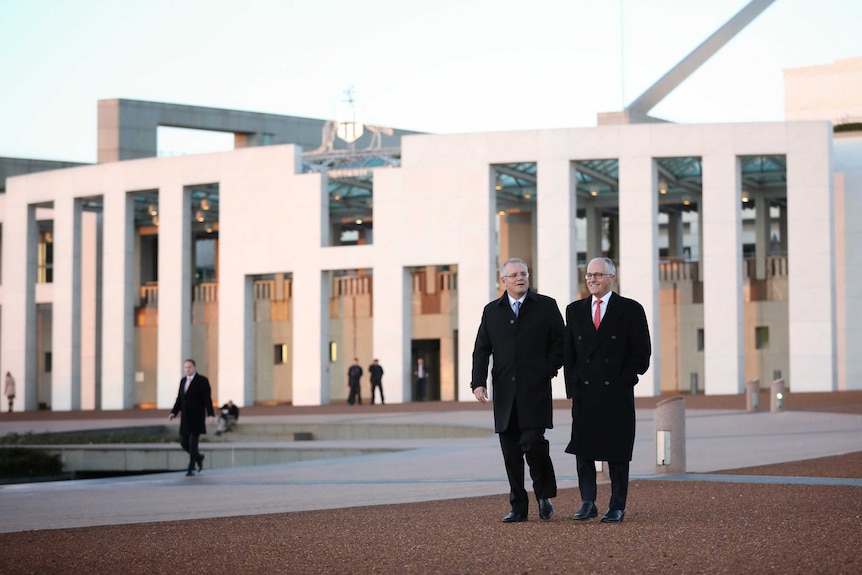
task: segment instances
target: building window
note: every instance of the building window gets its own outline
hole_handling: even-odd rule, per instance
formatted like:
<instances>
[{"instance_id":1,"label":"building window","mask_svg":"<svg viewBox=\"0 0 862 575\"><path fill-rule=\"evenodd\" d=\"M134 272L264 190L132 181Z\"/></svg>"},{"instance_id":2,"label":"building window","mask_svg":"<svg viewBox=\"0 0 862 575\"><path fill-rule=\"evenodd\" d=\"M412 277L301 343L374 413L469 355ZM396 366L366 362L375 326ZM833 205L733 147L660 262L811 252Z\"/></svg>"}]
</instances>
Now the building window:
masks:
<instances>
[{"instance_id":1,"label":"building window","mask_svg":"<svg viewBox=\"0 0 862 575\"><path fill-rule=\"evenodd\" d=\"M274 364L279 365L287 363L287 344L274 344Z\"/></svg>"},{"instance_id":2,"label":"building window","mask_svg":"<svg viewBox=\"0 0 862 575\"><path fill-rule=\"evenodd\" d=\"M701 352L704 351L705 333L704 329L700 328L701 329L697 329L697 351Z\"/></svg>"},{"instance_id":3,"label":"building window","mask_svg":"<svg viewBox=\"0 0 862 575\"><path fill-rule=\"evenodd\" d=\"M755 346L757 350L765 349L769 349L769 328L766 326L757 326L755 329Z\"/></svg>"},{"instance_id":4,"label":"building window","mask_svg":"<svg viewBox=\"0 0 862 575\"><path fill-rule=\"evenodd\" d=\"M52 352L45 352L44 357L44 373L51 373L52 369Z\"/></svg>"}]
</instances>

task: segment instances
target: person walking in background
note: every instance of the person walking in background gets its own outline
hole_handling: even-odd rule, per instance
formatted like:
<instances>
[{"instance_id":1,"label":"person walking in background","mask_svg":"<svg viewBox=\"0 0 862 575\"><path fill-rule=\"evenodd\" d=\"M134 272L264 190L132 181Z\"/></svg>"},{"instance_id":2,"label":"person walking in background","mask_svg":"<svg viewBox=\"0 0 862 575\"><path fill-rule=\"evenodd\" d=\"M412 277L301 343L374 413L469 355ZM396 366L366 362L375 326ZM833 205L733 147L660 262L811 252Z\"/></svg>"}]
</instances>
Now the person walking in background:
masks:
<instances>
[{"instance_id":1,"label":"person walking in background","mask_svg":"<svg viewBox=\"0 0 862 575\"><path fill-rule=\"evenodd\" d=\"M616 278L616 267L611 259L595 258L589 262L585 278L591 296L567 305L564 356L564 371L567 397L572 399L572 423L571 440L565 451L575 456L582 505L573 518L581 522L597 516L596 497L596 461L607 461L611 483L611 496L608 510L601 519L602 523L620 523L625 516L630 462L632 458L635 435L634 387L638 382L638 375L645 373L650 364L651 344L648 325L643 307L634 300L623 297L612 291Z\"/></svg>"},{"instance_id":2,"label":"person walking in background","mask_svg":"<svg viewBox=\"0 0 862 575\"><path fill-rule=\"evenodd\" d=\"M369 370L371 385L371 401L373 405L375 402L375 389L378 389L380 394L380 403L385 404L382 386L382 378L384 371L380 365L378 359L374 359L372 365L369 366Z\"/></svg>"},{"instance_id":3,"label":"person walking in background","mask_svg":"<svg viewBox=\"0 0 862 575\"><path fill-rule=\"evenodd\" d=\"M195 475L195 465L198 472L202 471L203 461L205 456L199 452L199 439L201 434L206 434L206 417L215 418L212 402L210 383L206 377L196 372L196 362L192 359L186 359L184 363L185 376L180 381L178 394L173 408L169 416L169 420L173 420L181 412L180 433L180 441L182 448L189 453L189 463L186 475L191 476Z\"/></svg>"},{"instance_id":4,"label":"person walking in background","mask_svg":"<svg viewBox=\"0 0 862 575\"><path fill-rule=\"evenodd\" d=\"M8 370L5 377L5 388L4 392L7 398L8 402L8 412L12 413L13 409L14 400L16 395L16 384L14 378Z\"/></svg>"},{"instance_id":5,"label":"person walking in background","mask_svg":"<svg viewBox=\"0 0 862 575\"><path fill-rule=\"evenodd\" d=\"M500 268L500 281L506 291L503 295L485 306L474 346L471 387L477 400L484 404L489 399L486 386L489 358L493 358L493 405L495 430L498 434L510 488L511 512L501 520L506 523L527 521L529 498L524 485L525 475L524 460L528 464L541 520L549 520L555 511L551 500L557 493L557 485L545 430L553 427L551 380L557 373L563 362L562 351L564 336L563 318L555 300L529 290L528 266L522 259L506 260Z\"/></svg>"},{"instance_id":6,"label":"person walking in background","mask_svg":"<svg viewBox=\"0 0 862 575\"><path fill-rule=\"evenodd\" d=\"M348 370L348 385L349 389L348 404L353 405L357 402L360 406L362 404L360 383L363 372L362 368L360 367L358 358L354 358L354 362Z\"/></svg>"},{"instance_id":7,"label":"person walking in background","mask_svg":"<svg viewBox=\"0 0 862 575\"><path fill-rule=\"evenodd\" d=\"M420 401L425 401L426 396L426 392L428 372L425 366L422 358L418 358L417 363L417 369L415 373L417 380L417 399Z\"/></svg>"}]
</instances>

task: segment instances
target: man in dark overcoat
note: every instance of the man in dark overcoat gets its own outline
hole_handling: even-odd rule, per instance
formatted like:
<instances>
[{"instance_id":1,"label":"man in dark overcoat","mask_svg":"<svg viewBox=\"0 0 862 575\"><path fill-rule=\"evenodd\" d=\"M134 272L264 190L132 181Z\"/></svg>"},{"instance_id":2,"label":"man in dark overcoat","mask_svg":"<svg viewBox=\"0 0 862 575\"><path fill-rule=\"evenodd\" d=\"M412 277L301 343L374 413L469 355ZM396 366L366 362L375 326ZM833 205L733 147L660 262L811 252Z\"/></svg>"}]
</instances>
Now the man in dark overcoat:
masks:
<instances>
[{"instance_id":1,"label":"man in dark overcoat","mask_svg":"<svg viewBox=\"0 0 862 575\"><path fill-rule=\"evenodd\" d=\"M189 464L186 476L193 476L197 465L198 473L202 470L204 455L200 453L198 448L200 434L206 434L206 417L215 418L212 401L210 381L204 376L196 372L196 363L192 358L184 361L184 370L185 376L181 379L177 398L169 418L172 420L177 414L182 413L180 428L180 441L182 448L189 453Z\"/></svg>"},{"instance_id":2,"label":"man in dark overcoat","mask_svg":"<svg viewBox=\"0 0 862 575\"><path fill-rule=\"evenodd\" d=\"M550 519L554 511L551 500L557 493L556 479L544 430L553 428L551 381L562 365L563 325L562 316L555 300L529 290L529 275L526 262L519 259L509 259L500 267L500 281L506 291L502 296L485 306L474 346L471 386L477 399L484 404L487 400L487 378L489 358L493 358L492 378L495 430L498 434L510 487L511 512L502 519L506 523L526 521L529 505L527 492L524 486L524 460L528 464L541 519Z\"/></svg>"},{"instance_id":3,"label":"man in dark overcoat","mask_svg":"<svg viewBox=\"0 0 862 575\"><path fill-rule=\"evenodd\" d=\"M575 454L582 506L573 518L580 521L597 517L596 498L596 461L607 461L611 483L611 495L608 512L602 517L601 522L620 523L625 515L630 462L632 458L635 435L634 387L638 382L638 375L645 373L650 364L651 344L648 325L643 307L634 300L623 297L612 291L616 278L616 267L609 258L595 258L588 263L586 279L591 296L572 303L567 307L564 354L564 369L567 397L572 399L572 436L565 452Z\"/></svg>"}]
</instances>

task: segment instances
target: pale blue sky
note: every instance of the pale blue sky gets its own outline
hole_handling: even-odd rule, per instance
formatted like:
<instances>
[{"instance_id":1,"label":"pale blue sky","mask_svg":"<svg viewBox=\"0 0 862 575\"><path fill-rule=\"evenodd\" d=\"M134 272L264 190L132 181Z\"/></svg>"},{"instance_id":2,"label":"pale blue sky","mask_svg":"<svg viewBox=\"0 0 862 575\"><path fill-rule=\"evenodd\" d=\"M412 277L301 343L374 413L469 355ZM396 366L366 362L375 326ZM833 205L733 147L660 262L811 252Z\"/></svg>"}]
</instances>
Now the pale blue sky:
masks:
<instances>
[{"instance_id":1,"label":"pale blue sky","mask_svg":"<svg viewBox=\"0 0 862 575\"><path fill-rule=\"evenodd\" d=\"M111 98L129 98L321 118L334 118L343 91L352 85L367 123L436 133L593 126L598 112L620 110L741 8L749 0L436 0L432 2L391 0L0 0L0 65L5 81L0 94L0 156L92 162L96 159L97 100ZM676 122L770 121L783 119L783 70L862 55L862 2L855 0L778 0L651 113Z\"/></svg>"}]
</instances>

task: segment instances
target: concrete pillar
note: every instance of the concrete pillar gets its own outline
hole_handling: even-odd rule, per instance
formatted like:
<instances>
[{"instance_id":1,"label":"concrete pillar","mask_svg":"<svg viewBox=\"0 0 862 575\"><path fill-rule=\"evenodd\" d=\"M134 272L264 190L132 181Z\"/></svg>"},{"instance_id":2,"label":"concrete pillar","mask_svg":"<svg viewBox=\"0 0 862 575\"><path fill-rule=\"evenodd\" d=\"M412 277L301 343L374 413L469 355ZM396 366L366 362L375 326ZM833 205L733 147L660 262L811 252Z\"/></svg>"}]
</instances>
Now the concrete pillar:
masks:
<instances>
[{"instance_id":1,"label":"concrete pillar","mask_svg":"<svg viewBox=\"0 0 862 575\"><path fill-rule=\"evenodd\" d=\"M160 409L172 407L177 395L179 382L183 373L183 361L191 355L191 291L192 287L191 256L192 247L191 236L191 192L180 182L164 182L159 191L159 252L158 257L159 287L157 351L158 355L157 384L157 403Z\"/></svg>"},{"instance_id":2,"label":"concrete pillar","mask_svg":"<svg viewBox=\"0 0 862 575\"><path fill-rule=\"evenodd\" d=\"M766 271L767 261L770 243L770 225L769 202L762 191L749 192L755 203L755 262L756 278L751 278L761 280L766 278Z\"/></svg>"},{"instance_id":3,"label":"concrete pillar","mask_svg":"<svg viewBox=\"0 0 862 575\"><path fill-rule=\"evenodd\" d=\"M105 192L103 212L103 251L101 344L101 374L102 378L100 408L108 410L131 409L134 403L134 309L139 286L135 281L135 230L133 206L134 201L133 194L116 189Z\"/></svg>"},{"instance_id":4,"label":"concrete pillar","mask_svg":"<svg viewBox=\"0 0 862 575\"><path fill-rule=\"evenodd\" d=\"M80 380L81 333L81 201L71 196L63 196L54 200L54 284L63 288L54 290L52 341L52 356L53 360L51 405L53 410L60 411L80 410L81 400Z\"/></svg>"},{"instance_id":5,"label":"concrete pillar","mask_svg":"<svg viewBox=\"0 0 862 575\"><path fill-rule=\"evenodd\" d=\"M403 375L410 372L410 366L412 331L412 285L410 268L398 266L376 266L374 270L373 308L375 312L372 319L373 339L373 356L379 359L384 369L384 393L387 403L401 403L412 400L411 377ZM433 284L435 276L429 275L427 279ZM426 270L428 274L435 267L429 266ZM400 301L400 305L393 304Z\"/></svg>"},{"instance_id":6,"label":"concrete pillar","mask_svg":"<svg viewBox=\"0 0 862 575\"><path fill-rule=\"evenodd\" d=\"M672 259L680 259L683 255L683 225L682 214L679 212L670 212L668 215L668 256Z\"/></svg>"},{"instance_id":7,"label":"concrete pillar","mask_svg":"<svg viewBox=\"0 0 862 575\"><path fill-rule=\"evenodd\" d=\"M787 239L788 229L787 206L781 205L779 213L779 244L781 253L785 255L788 253L788 243Z\"/></svg>"},{"instance_id":8,"label":"concrete pillar","mask_svg":"<svg viewBox=\"0 0 862 575\"><path fill-rule=\"evenodd\" d=\"M586 244L587 254L586 261L588 262L596 257L600 257L603 255L602 244L603 237L602 210L594 206L590 206L585 208L587 226L586 235L587 233Z\"/></svg>"},{"instance_id":9,"label":"concrete pillar","mask_svg":"<svg viewBox=\"0 0 862 575\"><path fill-rule=\"evenodd\" d=\"M657 258L658 250L658 204L657 169L654 160L650 156L633 155L620 157L619 204L619 223L618 227L620 256L618 263L623 280L621 295L635 299L643 306L649 326L652 344L651 366L635 388L635 395L643 397L660 395L660 361L661 357L659 287Z\"/></svg>"},{"instance_id":10,"label":"concrete pillar","mask_svg":"<svg viewBox=\"0 0 862 575\"><path fill-rule=\"evenodd\" d=\"M704 284L704 321L705 337L704 359L706 395L743 393L744 373L742 295L741 203L740 170L737 157L731 153L718 153L703 156L703 250L701 271Z\"/></svg>"},{"instance_id":11,"label":"concrete pillar","mask_svg":"<svg viewBox=\"0 0 862 575\"><path fill-rule=\"evenodd\" d=\"M656 444L656 459L655 474L686 474L686 455L685 400L681 395L657 402L654 414L655 440Z\"/></svg>"}]
</instances>

